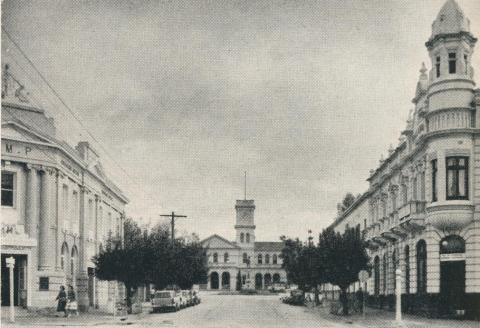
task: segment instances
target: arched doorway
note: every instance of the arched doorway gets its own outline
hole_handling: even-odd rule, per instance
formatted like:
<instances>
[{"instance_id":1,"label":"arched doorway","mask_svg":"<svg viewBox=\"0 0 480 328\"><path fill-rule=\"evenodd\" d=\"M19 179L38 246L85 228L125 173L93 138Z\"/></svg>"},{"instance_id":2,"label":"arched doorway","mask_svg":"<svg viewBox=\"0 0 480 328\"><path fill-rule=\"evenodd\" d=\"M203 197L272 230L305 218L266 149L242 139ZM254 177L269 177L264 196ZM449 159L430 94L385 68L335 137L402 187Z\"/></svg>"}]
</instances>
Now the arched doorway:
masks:
<instances>
[{"instance_id":1,"label":"arched doorway","mask_svg":"<svg viewBox=\"0 0 480 328\"><path fill-rule=\"evenodd\" d=\"M440 305L440 313L443 315L455 315L457 310L464 310L465 286L465 242L462 237L455 235L444 237L440 242Z\"/></svg>"},{"instance_id":2,"label":"arched doorway","mask_svg":"<svg viewBox=\"0 0 480 328\"><path fill-rule=\"evenodd\" d=\"M210 288L213 289L219 289L219 276L217 272L212 272L210 275Z\"/></svg>"},{"instance_id":3,"label":"arched doorway","mask_svg":"<svg viewBox=\"0 0 480 328\"><path fill-rule=\"evenodd\" d=\"M222 275L222 289L230 289L230 273L228 272L223 272Z\"/></svg>"},{"instance_id":4,"label":"arched doorway","mask_svg":"<svg viewBox=\"0 0 480 328\"><path fill-rule=\"evenodd\" d=\"M255 276L255 289L262 289L262 274L258 273Z\"/></svg>"},{"instance_id":5,"label":"arched doorway","mask_svg":"<svg viewBox=\"0 0 480 328\"><path fill-rule=\"evenodd\" d=\"M272 277L270 273L268 273L264 275L264 284L265 288L269 288L271 286L272 282Z\"/></svg>"},{"instance_id":6,"label":"arched doorway","mask_svg":"<svg viewBox=\"0 0 480 328\"><path fill-rule=\"evenodd\" d=\"M277 273L276 272L273 276L273 283L279 283L280 281L280 275Z\"/></svg>"}]
</instances>

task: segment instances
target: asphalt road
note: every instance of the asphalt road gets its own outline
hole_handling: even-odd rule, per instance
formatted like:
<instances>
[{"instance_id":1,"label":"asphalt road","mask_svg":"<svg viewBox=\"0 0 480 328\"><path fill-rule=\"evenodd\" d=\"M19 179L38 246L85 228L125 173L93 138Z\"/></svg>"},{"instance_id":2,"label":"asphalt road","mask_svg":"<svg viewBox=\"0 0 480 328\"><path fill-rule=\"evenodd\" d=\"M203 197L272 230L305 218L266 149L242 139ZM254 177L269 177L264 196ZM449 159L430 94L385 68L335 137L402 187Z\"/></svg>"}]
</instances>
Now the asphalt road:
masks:
<instances>
[{"instance_id":1,"label":"asphalt road","mask_svg":"<svg viewBox=\"0 0 480 328\"><path fill-rule=\"evenodd\" d=\"M196 306L184 309L178 312L160 313L151 314L136 322L131 326L150 327L148 326L163 327L206 327L210 328L219 327L226 327L231 328L244 327L251 328L260 327L264 328L271 327L302 327L306 328L313 327L353 327L344 323L334 323L321 318L318 314L308 310L304 307L291 306L282 303L277 296L261 296L257 295L253 296L239 295L216 295L203 293L202 298L202 303Z\"/></svg>"}]
</instances>

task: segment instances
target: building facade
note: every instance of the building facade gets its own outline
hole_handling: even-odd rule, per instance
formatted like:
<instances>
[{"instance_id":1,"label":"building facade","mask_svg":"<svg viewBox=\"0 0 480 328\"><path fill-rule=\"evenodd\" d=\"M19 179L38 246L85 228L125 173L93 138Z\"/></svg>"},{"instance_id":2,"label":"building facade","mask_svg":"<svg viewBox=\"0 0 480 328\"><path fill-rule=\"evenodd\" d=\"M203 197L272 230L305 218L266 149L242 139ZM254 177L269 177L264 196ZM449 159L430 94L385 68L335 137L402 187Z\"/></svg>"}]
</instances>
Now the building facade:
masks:
<instances>
[{"instance_id":1,"label":"building facade","mask_svg":"<svg viewBox=\"0 0 480 328\"><path fill-rule=\"evenodd\" d=\"M432 35L425 44L431 60L431 69L422 65L413 102L414 108L410 114L398 146L390 149L388 157L369 175L369 190L336 219L332 227L340 231L351 228L356 228L362 231L368 246L372 264L371 276L367 284L370 304L380 307L394 307L395 271L400 268L402 275L402 305L404 311L440 316L465 316L478 319L480 315L480 90L475 88L473 69L471 61L477 39L470 32L470 22L454 0L448 0L441 9L432 26Z\"/></svg>"},{"instance_id":2,"label":"building facade","mask_svg":"<svg viewBox=\"0 0 480 328\"><path fill-rule=\"evenodd\" d=\"M236 221L235 225L236 237L235 241L230 241L222 237L215 234L203 240L202 243L203 247L207 248L208 262L208 282L207 289L212 290L222 289L229 290L236 290L239 277L241 289L268 289L273 283L286 282L286 273L282 266L282 260L280 256L283 246L283 242L258 242L255 238L255 232L254 213L255 209L254 200L237 200L235 208L236 210Z\"/></svg>"},{"instance_id":3,"label":"building facade","mask_svg":"<svg viewBox=\"0 0 480 328\"><path fill-rule=\"evenodd\" d=\"M23 93L23 87L15 79L7 67L3 70L1 148L2 197L1 202L1 263L2 271L1 300L2 306L9 305L9 273L5 263L7 257L15 258L14 281L14 305L32 308L38 308L53 304L60 285L73 285L77 293L80 310L87 310L90 306L107 310L113 309L113 293L118 290L116 284L97 280L91 258L105 247L107 241L112 239L121 243L123 238L124 208L128 199L106 176L97 153L87 142L80 142L75 149L58 138L53 119L48 117L44 111L30 104Z\"/></svg>"}]
</instances>

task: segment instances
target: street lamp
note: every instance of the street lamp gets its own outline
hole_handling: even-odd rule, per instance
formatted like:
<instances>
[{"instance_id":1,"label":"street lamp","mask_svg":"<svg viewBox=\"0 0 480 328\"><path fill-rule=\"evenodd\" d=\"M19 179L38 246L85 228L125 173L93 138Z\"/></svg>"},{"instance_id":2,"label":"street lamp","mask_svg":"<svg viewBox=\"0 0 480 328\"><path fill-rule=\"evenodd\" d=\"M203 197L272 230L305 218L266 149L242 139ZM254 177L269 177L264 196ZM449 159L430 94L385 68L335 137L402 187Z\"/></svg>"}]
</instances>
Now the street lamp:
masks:
<instances>
[{"instance_id":1,"label":"street lamp","mask_svg":"<svg viewBox=\"0 0 480 328\"><path fill-rule=\"evenodd\" d=\"M10 258L6 258L6 265L9 269L9 275L10 295L10 318L9 318L11 323L15 322L14 305L14 271L15 261L14 257L8 257Z\"/></svg>"}]
</instances>

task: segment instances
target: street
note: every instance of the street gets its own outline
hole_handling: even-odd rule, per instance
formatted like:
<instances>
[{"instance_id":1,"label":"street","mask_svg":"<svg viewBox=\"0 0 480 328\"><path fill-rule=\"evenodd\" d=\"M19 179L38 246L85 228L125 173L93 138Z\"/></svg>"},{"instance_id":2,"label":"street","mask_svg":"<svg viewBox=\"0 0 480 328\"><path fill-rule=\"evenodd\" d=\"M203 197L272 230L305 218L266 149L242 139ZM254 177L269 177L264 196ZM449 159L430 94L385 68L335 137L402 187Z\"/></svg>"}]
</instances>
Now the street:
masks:
<instances>
[{"instance_id":1,"label":"street","mask_svg":"<svg viewBox=\"0 0 480 328\"><path fill-rule=\"evenodd\" d=\"M258 327L344 327L344 325L327 321L304 307L300 307L283 304L276 296L268 296L258 295L254 296L240 295L217 295L204 293L202 296L202 302L200 305L182 310L176 313L157 313L149 315L135 324L140 326L161 325L179 327L247 327L251 328Z\"/></svg>"}]
</instances>

